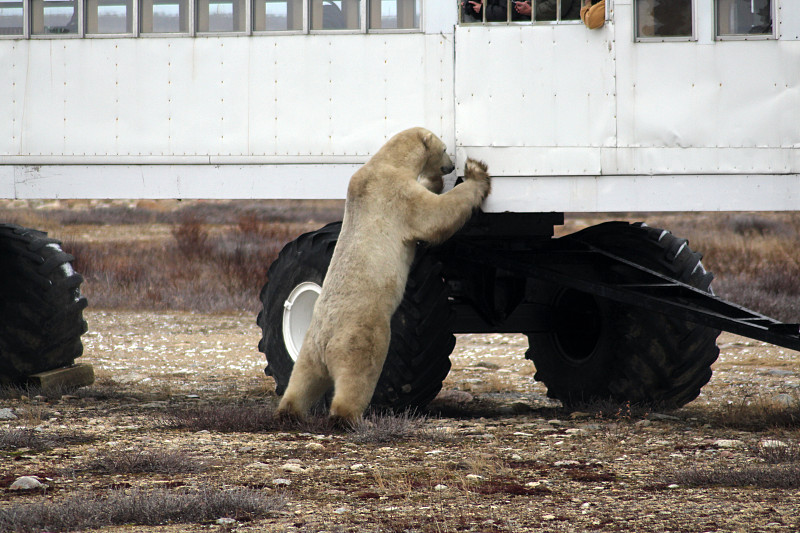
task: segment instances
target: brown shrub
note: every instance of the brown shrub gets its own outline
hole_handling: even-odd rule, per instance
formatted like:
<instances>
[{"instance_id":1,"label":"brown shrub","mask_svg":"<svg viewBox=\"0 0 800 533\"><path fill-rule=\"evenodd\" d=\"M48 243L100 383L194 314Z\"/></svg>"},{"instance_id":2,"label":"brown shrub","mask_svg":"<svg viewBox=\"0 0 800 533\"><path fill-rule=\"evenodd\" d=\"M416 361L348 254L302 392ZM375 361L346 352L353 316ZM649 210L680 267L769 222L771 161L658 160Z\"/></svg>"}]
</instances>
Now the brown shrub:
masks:
<instances>
[{"instance_id":1,"label":"brown shrub","mask_svg":"<svg viewBox=\"0 0 800 533\"><path fill-rule=\"evenodd\" d=\"M135 449L133 450L113 450L106 452L87 464L84 468L90 471L105 474L158 473L166 474L189 473L205 471L205 466L192 457L181 452L158 449Z\"/></svg>"},{"instance_id":2,"label":"brown shrub","mask_svg":"<svg viewBox=\"0 0 800 533\"><path fill-rule=\"evenodd\" d=\"M762 465L750 467L736 468L725 467L700 469L696 468L677 471L667 478L668 482L691 486L698 486L702 487L711 486L744 487L751 486L763 488L784 489L795 489L800 488L800 464L791 464L789 465Z\"/></svg>"},{"instance_id":3,"label":"brown shrub","mask_svg":"<svg viewBox=\"0 0 800 533\"><path fill-rule=\"evenodd\" d=\"M226 433L240 432L245 433L301 430L307 432L330 432L335 430L333 423L327 417L317 416L310 416L301 421L275 416L274 411L271 407L260 404L229 404L227 405L212 405L173 412L166 415L163 421L164 425L178 429L185 429L191 431L200 431L205 430Z\"/></svg>"},{"instance_id":4,"label":"brown shrub","mask_svg":"<svg viewBox=\"0 0 800 533\"><path fill-rule=\"evenodd\" d=\"M172 230L172 241L112 241L92 242L73 240L64 241L63 249L75 256L73 267L86 279L81 289L93 308L108 309L172 309L202 312L219 312L235 310L257 311L260 306L258 295L266 279L267 270L285 244L311 228L297 224L261 222L246 216L234 226L214 230L195 218L187 218Z\"/></svg>"},{"instance_id":5,"label":"brown shrub","mask_svg":"<svg viewBox=\"0 0 800 533\"><path fill-rule=\"evenodd\" d=\"M243 522L266 516L283 508L285 501L282 495L268 496L262 493L246 489L218 490L209 489L189 492L174 492L166 490L140 491L112 491L104 496L89 494L78 494L59 502L44 500L34 503L10 505L0 509L0 530L22 532L57 531L76 531L115 525L132 525L153 526L171 523L200 523L226 516Z\"/></svg>"}]
</instances>

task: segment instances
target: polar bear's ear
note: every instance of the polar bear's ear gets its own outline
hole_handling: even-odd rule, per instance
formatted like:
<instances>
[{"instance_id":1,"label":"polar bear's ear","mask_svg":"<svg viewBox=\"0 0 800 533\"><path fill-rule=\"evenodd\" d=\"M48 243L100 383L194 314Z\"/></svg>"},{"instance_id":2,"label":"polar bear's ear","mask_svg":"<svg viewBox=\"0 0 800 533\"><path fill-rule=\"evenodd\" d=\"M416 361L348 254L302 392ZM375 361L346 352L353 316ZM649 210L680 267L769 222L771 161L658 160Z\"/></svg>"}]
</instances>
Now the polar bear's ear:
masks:
<instances>
[{"instance_id":1,"label":"polar bear's ear","mask_svg":"<svg viewBox=\"0 0 800 533\"><path fill-rule=\"evenodd\" d=\"M430 150L433 144L434 137L433 133L429 131L425 131L422 135L422 142L426 149L426 150Z\"/></svg>"}]
</instances>

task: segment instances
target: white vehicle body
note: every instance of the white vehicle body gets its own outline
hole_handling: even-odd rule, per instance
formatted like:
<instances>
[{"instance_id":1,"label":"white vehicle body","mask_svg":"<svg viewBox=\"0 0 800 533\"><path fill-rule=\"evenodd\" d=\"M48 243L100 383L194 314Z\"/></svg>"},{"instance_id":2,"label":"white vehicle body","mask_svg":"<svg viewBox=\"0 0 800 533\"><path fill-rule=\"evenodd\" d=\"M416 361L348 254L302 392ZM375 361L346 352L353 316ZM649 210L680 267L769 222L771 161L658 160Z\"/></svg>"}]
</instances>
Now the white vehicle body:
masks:
<instances>
[{"instance_id":1,"label":"white vehicle body","mask_svg":"<svg viewBox=\"0 0 800 533\"><path fill-rule=\"evenodd\" d=\"M493 192L484 207L486 211L552 212L800 210L800 1L773 0L774 34L761 39L720 39L715 37L713 0L693 0L693 33L689 39L636 40L634 0L607 0L607 20L603 28L589 31L581 22L460 24L456 1L429 0L421 5L418 29L334 31L310 31L305 2L302 29L289 32L252 32L252 25L237 34L142 34L137 19L130 35L88 36L82 24L78 35L61 38L31 34L27 19L24 34L0 39L0 198L344 198L348 177L394 133L411 126L425 126L441 136L452 150L460 170L467 156L486 160L494 177ZM367 1L360 3L362 20L368 19Z\"/></svg>"}]
</instances>

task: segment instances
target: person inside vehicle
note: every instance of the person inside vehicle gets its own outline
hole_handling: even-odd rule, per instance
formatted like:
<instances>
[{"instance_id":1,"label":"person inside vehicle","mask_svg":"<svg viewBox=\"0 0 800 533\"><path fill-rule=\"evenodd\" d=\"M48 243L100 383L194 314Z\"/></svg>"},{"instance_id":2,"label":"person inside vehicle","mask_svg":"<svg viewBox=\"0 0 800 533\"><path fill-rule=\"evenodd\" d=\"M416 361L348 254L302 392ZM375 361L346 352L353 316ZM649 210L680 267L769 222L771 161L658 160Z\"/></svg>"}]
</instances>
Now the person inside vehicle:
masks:
<instances>
[{"instance_id":1,"label":"person inside vehicle","mask_svg":"<svg viewBox=\"0 0 800 533\"><path fill-rule=\"evenodd\" d=\"M589 29L598 29L604 25L605 17L605 0L582 0L582 6L580 9L580 18Z\"/></svg>"},{"instance_id":2,"label":"person inside vehicle","mask_svg":"<svg viewBox=\"0 0 800 533\"><path fill-rule=\"evenodd\" d=\"M486 4L486 22L504 22L508 20L507 8L508 4L507 0L467 0L462 2L462 22L479 22L483 21L483 14L484 4ZM525 17L512 9L512 20L529 20L529 17ZM514 3L512 1L512 8Z\"/></svg>"},{"instance_id":3,"label":"person inside vehicle","mask_svg":"<svg viewBox=\"0 0 800 533\"><path fill-rule=\"evenodd\" d=\"M535 15L534 20L539 21L555 21L557 16L557 3L559 0L535 0L534 8L529 1L517 1L513 2L513 8L515 12L523 17L523 20L529 20L535 8ZM560 20L577 20L580 15L580 0L560 0L561 5L561 16Z\"/></svg>"}]
</instances>

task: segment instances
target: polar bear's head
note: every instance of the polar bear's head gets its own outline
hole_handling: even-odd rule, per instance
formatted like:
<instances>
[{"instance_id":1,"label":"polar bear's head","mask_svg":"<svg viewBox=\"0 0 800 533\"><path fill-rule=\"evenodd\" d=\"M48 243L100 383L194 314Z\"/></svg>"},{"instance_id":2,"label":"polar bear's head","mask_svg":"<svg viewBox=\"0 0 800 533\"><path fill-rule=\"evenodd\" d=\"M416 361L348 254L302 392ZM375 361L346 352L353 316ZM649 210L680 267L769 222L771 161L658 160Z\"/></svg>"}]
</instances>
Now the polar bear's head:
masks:
<instances>
[{"instance_id":1,"label":"polar bear's head","mask_svg":"<svg viewBox=\"0 0 800 533\"><path fill-rule=\"evenodd\" d=\"M448 156L446 146L436 135L431 132L426 130L421 130L421 141L425 148L425 154L426 158L422 170L419 175L418 182L428 189L435 193L441 193L443 186L443 176L452 173L455 167L450 157Z\"/></svg>"}]
</instances>

